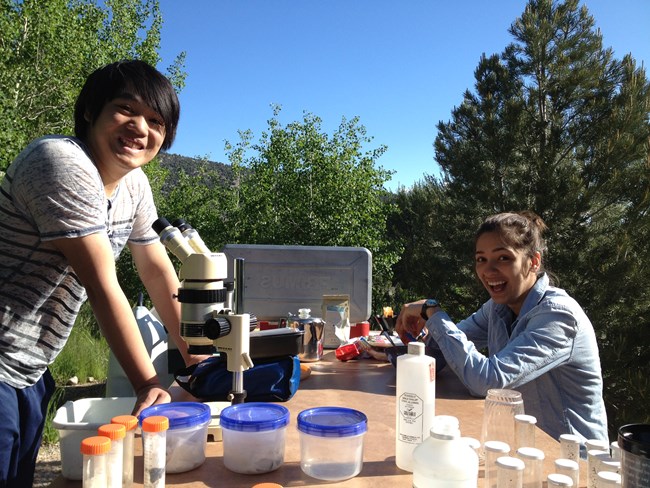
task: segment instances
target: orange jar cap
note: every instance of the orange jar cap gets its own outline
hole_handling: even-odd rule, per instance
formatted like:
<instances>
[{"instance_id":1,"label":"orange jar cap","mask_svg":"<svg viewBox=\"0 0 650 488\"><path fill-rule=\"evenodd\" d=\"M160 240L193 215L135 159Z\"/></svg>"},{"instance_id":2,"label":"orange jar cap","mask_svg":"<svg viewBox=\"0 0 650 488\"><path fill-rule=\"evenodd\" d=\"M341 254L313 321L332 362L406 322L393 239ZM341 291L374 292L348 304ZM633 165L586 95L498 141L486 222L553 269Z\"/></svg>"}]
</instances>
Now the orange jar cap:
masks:
<instances>
[{"instance_id":1,"label":"orange jar cap","mask_svg":"<svg viewBox=\"0 0 650 488\"><path fill-rule=\"evenodd\" d=\"M120 415L112 418L110 423L124 425L125 429L128 431L134 430L137 426L138 422L137 417L130 415Z\"/></svg>"},{"instance_id":2,"label":"orange jar cap","mask_svg":"<svg viewBox=\"0 0 650 488\"><path fill-rule=\"evenodd\" d=\"M103 424L98 429L98 436L105 436L112 440L119 440L124 438L126 434L126 429L124 425L118 424Z\"/></svg>"},{"instance_id":3,"label":"orange jar cap","mask_svg":"<svg viewBox=\"0 0 650 488\"><path fill-rule=\"evenodd\" d=\"M83 439L81 443L81 453L85 455L97 455L104 454L109 452L111 447L111 442L110 438L103 436L94 436Z\"/></svg>"},{"instance_id":4,"label":"orange jar cap","mask_svg":"<svg viewBox=\"0 0 650 488\"><path fill-rule=\"evenodd\" d=\"M151 416L146 418L142 422L142 430L146 432L160 432L168 430L169 426L169 418L162 416Z\"/></svg>"}]
</instances>

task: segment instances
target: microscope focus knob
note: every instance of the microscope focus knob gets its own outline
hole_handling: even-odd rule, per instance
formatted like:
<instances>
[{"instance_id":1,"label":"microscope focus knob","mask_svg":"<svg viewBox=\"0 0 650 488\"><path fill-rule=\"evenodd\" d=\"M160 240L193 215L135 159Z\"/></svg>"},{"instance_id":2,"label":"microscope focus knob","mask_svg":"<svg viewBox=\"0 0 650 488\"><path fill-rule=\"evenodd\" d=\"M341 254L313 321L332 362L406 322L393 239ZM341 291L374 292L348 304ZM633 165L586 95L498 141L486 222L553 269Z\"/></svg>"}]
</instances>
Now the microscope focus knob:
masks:
<instances>
[{"instance_id":1,"label":"microscope focus knob","mask_svg":"<svg viewBox=\"0 0 650 488\"><path fill-rule=\"evenodd\" d=\"M205 327L204 332L206 337L210 339L217 339L220 337L228 335L231 331L231 325L229 321L225 318L221 317L217 317L208 319L205 323Z\"/></svg>"}]
</instances>

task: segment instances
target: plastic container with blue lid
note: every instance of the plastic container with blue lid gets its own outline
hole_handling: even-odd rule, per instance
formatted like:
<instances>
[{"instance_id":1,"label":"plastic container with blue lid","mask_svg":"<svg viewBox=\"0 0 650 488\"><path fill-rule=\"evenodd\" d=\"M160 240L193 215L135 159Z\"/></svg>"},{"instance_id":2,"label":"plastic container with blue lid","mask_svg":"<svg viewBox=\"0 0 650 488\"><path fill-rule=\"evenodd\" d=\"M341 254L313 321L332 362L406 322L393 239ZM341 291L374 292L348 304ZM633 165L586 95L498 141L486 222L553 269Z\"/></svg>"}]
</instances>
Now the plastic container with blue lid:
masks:
<instances>
[{"instance_id":1,"label":"plastic container with blue lid","mask_svg":"<svg viewBox=\"0 0 650 488\"><path fill-rule=\"evenodd\" d=\"M166 449L166 473L177 473L191 471L204 463L207 443L208 427L211 420L211 411L208 405L198 402L173 402L165 404L154 405L143 410L138 418L140 426L145 418L152 416L163 416L169 418L169 428L167 432Z\"/></svg>"},{"instance_id":2,"label":"plastic container with blue lid","mask_svg":"<svg viewBox=\"0 0 650 488\"><path fill-rule=\"evenodd\" d=\"M234 472L246 474L256 474L265 473L275 470L283 464L284 458L286 429L290 417L288 409L281 405L270 403L259 403L254 402L232 405L220 412L220 423L222 431L223 451L223 458L225 467Z\"/></svg>"},{"instance_id":3,"label":"plastic container with blue lid","mask_svg":"<svg viewBox=\"0 0 650 488\"><path fill-rule=\"evenodd\" d=\"M338 481L354 477L361 471L363 463L363 442L367 427L367 416L360 411L341 407L319 407L304 410L298 414L297 427L300 435L301 457L301 469L308 475L317 479L329 481Z\"/></svg>"}]
</instances>

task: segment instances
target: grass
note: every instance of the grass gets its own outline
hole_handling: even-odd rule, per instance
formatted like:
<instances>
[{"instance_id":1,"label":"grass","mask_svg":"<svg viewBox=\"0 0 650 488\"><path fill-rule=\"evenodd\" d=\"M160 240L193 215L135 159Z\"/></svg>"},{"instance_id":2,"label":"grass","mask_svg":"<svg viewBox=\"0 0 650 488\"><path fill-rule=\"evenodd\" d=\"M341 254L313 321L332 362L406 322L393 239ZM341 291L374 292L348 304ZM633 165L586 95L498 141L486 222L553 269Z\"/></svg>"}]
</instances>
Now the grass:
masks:
<instances>
[{"instance_id":1,"label":"grass","mask_svg":"<svg viewBox=\"0 0 650 488\"><path fill-rule=\"evenodd\" d=\"M58 431L52 427L51 422L64 396L64 387L69 379L75 376L79 379L79 385L88 382L90 377L97 381L105 381L107 377L108 366L109 348L107 343L101 334L89 305L86 303L82 308L64 348L49 369L55 381L56 389L49 405L47 417L43 435L43 444L50 444L58 441Z\"/></svg>"}]
</instances>

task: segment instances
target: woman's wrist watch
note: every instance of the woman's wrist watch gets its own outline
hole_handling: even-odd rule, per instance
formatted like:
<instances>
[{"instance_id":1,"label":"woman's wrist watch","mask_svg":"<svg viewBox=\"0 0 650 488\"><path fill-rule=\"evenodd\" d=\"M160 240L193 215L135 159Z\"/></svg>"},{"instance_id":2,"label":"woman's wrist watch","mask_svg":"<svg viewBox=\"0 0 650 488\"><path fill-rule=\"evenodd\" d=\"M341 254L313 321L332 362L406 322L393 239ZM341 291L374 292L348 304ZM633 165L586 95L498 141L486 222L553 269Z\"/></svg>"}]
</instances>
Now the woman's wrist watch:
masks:
<instances>
[{"instance_id":1,"label":"woman's wrist watch","mask_svg":"<svg viewBox=\"0 0 650 488\"><path fill-rule=\"evenodd\" d=\"M427 314L427 310L430 308L435 308L440 306L438 301L434 299L426 299L423 304L422 307L421 312L421 316L425 321L425 322L430 318Z\"/></svg>"}]
</instances>

